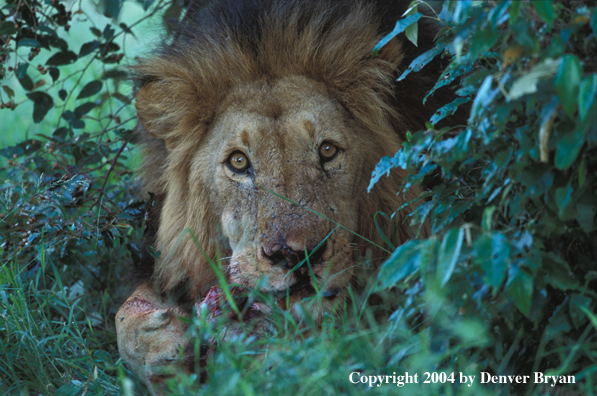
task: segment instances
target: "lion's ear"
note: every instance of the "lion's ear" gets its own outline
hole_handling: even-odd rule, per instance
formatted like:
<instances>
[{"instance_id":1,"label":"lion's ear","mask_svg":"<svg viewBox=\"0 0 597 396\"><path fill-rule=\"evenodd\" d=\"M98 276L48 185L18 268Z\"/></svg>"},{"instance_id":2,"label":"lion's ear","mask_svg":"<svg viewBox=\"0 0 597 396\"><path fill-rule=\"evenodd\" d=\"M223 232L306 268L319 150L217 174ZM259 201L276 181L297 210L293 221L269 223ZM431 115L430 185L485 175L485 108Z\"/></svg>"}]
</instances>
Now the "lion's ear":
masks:
<instances>
[{"instance_id":1,"label":"lion's ear","mask_svg":"<svg viewBox=\"0 0 597 396\"><path fill-rule=\"evenodd\" d=\"M139 121L147 132L156 138L163 140L169 150L184 139L197 137L196 135L204 132L206 126L213 116L214 109L199 98L194 85L191 81L180 78L167 78L145 83L137 93L135 105Z\"/></svg>"},{"instance_id":2,"label":"lion's ear","mask_svg":"<svg viewBox=\"0 0 597 396\"><path fill-rule=\"evenodd\" d=\"M156 111L152 111L151 101L152 93L151 84L146 84L136 95L135 107L137 112L138 119L139 121L147 131L151 131L151 121L154 117Z\"/></svg>"},{"instance_id":3,"label":"lion's ear","mask_svg":"<svg viewBox=\"0 0 597 396\"><path fill-rule=\"evenodd\" d=\"M160 85L160 81L145 83L136 96L135 106L137 113L138 119L146 131L155 137L162 140L166 141L168 137L168 133L174 126L169 121L169 114L172 110L172 106L164 101L165 96L169 96Z\"/></svg>"}]
</instances>

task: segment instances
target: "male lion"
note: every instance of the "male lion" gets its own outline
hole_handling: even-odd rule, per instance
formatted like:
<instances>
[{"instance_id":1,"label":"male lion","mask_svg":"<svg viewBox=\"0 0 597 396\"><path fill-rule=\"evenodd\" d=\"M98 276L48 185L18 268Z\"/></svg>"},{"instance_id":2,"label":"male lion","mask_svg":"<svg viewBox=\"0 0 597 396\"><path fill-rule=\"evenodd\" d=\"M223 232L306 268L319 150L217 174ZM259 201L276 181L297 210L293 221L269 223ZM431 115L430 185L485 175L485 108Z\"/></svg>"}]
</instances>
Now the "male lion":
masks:
<instances>
[{"instance_id":1,"label":"male lion","mask_svg":"<svg viewBox=\"0 0 597 396\"><path fill-rule=\"evenodd\" d=\"M190 314L179 297L182 293L191 306L208 295L212 304L214 277L208 259L215 260L219 252L230 260L223 262L227 282L279 296L289 295L289 310L295 302L320 290L324 302L310 313L319 320L325 312L334 313L347 297L346 288L354 282L359 257L371 248L375 259L384 253L347 230L352 230L368 240L382 244L373 218L376 211L391 213L420 193L414 188L404 195L396 195L406 174L398 169L380 180L368 195L367 188L372 171L381 157L395 154L408 130L419 130L437 107L442 94L438 93L423 107L422 98L436 80L440 60L397 84L396 77L419 55L430 47L437 28L420 20L418 48L401 36L392 40L372 59L372 49L403 14L410 1L309 0L221 0L190 11L169 45L164 45L133 67L139 86L135 103L147 154L143 169L146 190L154 193L160 210L155 246L161 253L150 280L140 286L118 311L116 319L119 350L126 361L152 391L167 375L190 368L193 358L177 359L179 346L186 346L185 327L177 316ZM399 243L412 237L403 219L411 207L396 213ZM308 255L314 278L305 266L288 273ZM188 234L187 229L195 231L200 247ZM255 308L265 315L267 307Z\"/></svg>"}]
</instances>

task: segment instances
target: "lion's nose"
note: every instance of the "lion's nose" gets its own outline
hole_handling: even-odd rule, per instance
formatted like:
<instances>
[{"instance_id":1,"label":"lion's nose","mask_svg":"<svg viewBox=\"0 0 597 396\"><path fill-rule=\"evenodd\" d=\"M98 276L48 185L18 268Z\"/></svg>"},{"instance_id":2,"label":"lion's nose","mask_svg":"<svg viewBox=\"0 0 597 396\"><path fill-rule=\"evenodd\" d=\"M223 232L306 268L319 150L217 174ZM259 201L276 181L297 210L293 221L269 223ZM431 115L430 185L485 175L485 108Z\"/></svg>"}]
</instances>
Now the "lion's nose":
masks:
<instances>
[{"instance_id":1,"label":"lion's nose","mask_svg":"<svg viewBox=\"0 0 597 396\"><path fill-rule=\"evenodd\" d=\"M285 243L278 243L268 246L262 247L262 254L274 265L283 265L287 268L292 268L305 259L307 253L309 256L309 262L312 264L318 264L321 260L324 250L325 252L325 242L317 248L310 251L303 250L301 251L294 250Z\"/></svg>"}]
</instances>

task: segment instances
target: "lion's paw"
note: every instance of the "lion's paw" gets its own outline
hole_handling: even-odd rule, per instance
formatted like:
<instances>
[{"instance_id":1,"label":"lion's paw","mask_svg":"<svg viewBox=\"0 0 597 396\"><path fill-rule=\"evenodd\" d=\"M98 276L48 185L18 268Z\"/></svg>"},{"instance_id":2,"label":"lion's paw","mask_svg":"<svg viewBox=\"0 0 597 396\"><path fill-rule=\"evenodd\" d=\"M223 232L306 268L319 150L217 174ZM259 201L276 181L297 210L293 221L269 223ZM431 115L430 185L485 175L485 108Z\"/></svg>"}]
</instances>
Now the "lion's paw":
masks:
<instances>
[{"instance_id":1,"label":"lion's paw","mask_svg":"<svg viewBox=\"0 0 597 396\"><path fill-rule=\"evenodd\" d=\"M207 344L201 346L200 356L194 355L194 344L187 333L187 325L180 317L188 317L189 313L170 301L166 301L156 294L149 285L143 284L122 306L116 314L116 326L119 351L131 369L147 386L153 395L159 396L165 393L165 381L181 373L191 373L196 371L195 362L201 360L202 364L213 354L216 344L216 338L220 341L230 340L243 334L260 338L272 333L269 321L271 307L262 303L248 302L246 298L241 298L242 292L236 288L231 288L231 293L241 313L240 317L229 308L225 294L219 287L212 287L203 301L195 304L198 319L205 314L205 319L209 324L213 324L226 312L229 318L221 329L219 336L209 340Z\"/></svg>"},{"instance_id":2,"label":"lion's paw","mask_svg":"<svg viewBox=\"0 0 597 396\"><path fill-rule=\"evenodd\" d=\"M135 297L130 299L121 307L116 316L117 338L120 352L131 368L142 380L154 395L162 395L166 379L173 377L177 374L182 372L191 373L194 368L194 357L193 350L186 335L187 325L178 318L187 315L179 308L162 308L143 298Z\"/></svg>"}]
</instances>

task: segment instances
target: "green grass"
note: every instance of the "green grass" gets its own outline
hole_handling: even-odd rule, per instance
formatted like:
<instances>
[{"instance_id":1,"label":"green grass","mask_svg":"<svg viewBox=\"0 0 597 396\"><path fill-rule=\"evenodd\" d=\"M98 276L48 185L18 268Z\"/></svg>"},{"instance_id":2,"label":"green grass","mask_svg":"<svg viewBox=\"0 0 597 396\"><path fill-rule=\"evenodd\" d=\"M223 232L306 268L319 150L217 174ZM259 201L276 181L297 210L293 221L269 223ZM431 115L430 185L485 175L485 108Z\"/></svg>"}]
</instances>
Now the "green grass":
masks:
<instances>
[{"instance_id":1,"label":"green grass","mask_svg":"<svg viewBox=\"0 0 597 396\"><path fill-rule=\"evenodd\" d=\"M119 372L126 373L116 351L113 326L106 314L107 295L101 296L79 295L69 280L64 280L52 262L46 263L33 274L23 273L12 260L0 266L0 310L2 314L0 321L0 354L3 363L0 368L0 393L5 394L72 394L77 389L93 395L115 395L120 393L120 382Z\"/></svg>"},{"instance_id":2,"label":"green grass","mask_svg":"<svg viewBox=\"0 0 597 396\"><path fill-rule=\"evenodd\" d=\"M309 317L309 304L319 304L317 297L302 302L305 321L299 325L286 311L276 308L269 320L273 330L273 336L259 339L251 336L251 323L247 324L246 334L220 343L207 369L208 381L203 385L197 384L195 375L169 380L170 395L220 395L224 394L263 395L295 394L300 395L327 394L361 395L368 390L367 384L352 384L349 379L350 374L357 371L363 375L391 375L418 374L419 383L411 383L399 388L410 394L416 392L427 395L493 395L500 387L496 385L475 383L472 387L449 383L423 383L425 373L439 372L474 375L478 378L482 357L475 352L475 345L481 347L489 342L485 326L477 319L459 317L456 307L438 295L427 292L427 305L437 307L414 325L405 319L409 309L416 309L399 290L375 295L376 303L366 306L367 291L360 293L351 290L353 304L345 306L343 314L336 318L326 317L319 327ZM76 293L71 282L50 260L33 274L24 273L15 262L5 263L0 269L0 355L4 363L0 369L0 393L13 395L84 395L146 394L144 388L122 362L115 347L115 336L108 294L118 286L111 284L102 296ZM199 344L221 333L227 321L223 314L215 324L209 325L198 319L193 320L189 332ZM374 388L376 394L396 394L398 385L391 383ZM590 382L584 389L590 395ZM267 300L268 296L253 296Z\"/></svg>"}]
</instances>

